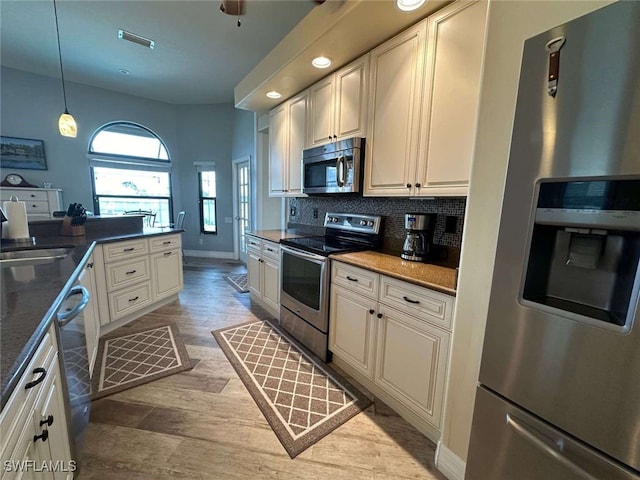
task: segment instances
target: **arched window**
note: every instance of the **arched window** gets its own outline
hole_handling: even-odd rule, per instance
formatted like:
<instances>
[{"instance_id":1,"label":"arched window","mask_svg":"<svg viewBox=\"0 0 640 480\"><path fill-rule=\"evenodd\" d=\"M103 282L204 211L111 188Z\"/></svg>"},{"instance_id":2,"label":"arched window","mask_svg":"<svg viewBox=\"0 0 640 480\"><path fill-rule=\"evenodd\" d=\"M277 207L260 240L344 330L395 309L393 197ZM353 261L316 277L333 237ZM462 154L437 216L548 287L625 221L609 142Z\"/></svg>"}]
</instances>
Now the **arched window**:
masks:
<instances>
[{"instance_id":1,"label":"arched window","mask_svg":"<svg viewBox=\"0 0 640 480\"><path fill-rule=\"evenodd\" d=\"M161 138L144 126L128 122L112 122L98 129L94 134L90 142L88 156L91 165L94 196L94 209L96 214L105 215L119 215L137 211L149 212L145 218L147 226L168 225L172 222L171 163L167 148Z\"/></svg>"}]
</instances>

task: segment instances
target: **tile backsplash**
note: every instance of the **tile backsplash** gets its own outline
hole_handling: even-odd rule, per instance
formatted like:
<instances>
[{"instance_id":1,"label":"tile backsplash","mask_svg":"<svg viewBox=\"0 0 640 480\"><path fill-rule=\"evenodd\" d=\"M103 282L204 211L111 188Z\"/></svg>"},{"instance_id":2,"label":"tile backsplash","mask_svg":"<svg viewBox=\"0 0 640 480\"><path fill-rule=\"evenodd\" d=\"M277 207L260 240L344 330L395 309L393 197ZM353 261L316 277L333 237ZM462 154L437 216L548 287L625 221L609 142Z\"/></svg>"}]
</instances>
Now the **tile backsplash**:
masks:
<instances>
[{"instance_id":1,"label":"tile backsplash","mask_svg":"<svg viewBox=\"0 0 640 480\"><path fill-rule=\"evenodd\" d=\"M406 212L427 213L438 213L433 239L435 244L450 247L461 248L462 232L466 203L466 198L409 199L405 198L366 197L327 196L321 197L289 198L289 211L295 209L295 216L289 215L289 224L299 224L311 226L322 226L326 212L374 214L383 216L383 223L384 247L391 250L401 250L405 235L404 224L404 216ZM457 224L455 233L445 233L445 224L447 215L457 217ZM317 219L313 213L317 208Z\"/></svg>"}]
</instances>

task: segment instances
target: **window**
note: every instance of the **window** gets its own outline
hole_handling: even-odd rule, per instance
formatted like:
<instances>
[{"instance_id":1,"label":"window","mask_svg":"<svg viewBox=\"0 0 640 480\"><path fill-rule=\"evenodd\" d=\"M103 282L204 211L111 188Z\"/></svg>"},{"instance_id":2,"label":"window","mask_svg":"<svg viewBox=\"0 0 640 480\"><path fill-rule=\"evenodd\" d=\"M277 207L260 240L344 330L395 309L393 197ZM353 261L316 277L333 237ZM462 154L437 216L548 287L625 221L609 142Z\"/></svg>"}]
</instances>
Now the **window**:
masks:
<instances>
[{"instance_id":1,"label":"window","mask_svg":"<svg viewBox=\"0 0 640 480\"><path fill-rule=\"evenodd\" d=\"M216 201L216 172L212 170L198 172L200 209L200 229L201 233L210 234L217 234Z\"/></svg>"},{"instance_id":2,"label":"window","mask_svg":"<svg viewBox=\"0 0 640 480\"><path fill-rule=\"evenodd\" d=\"M105 215L121 215L129 211L143 210L152 212L155 225L169 225L172 221L171 165L167 149L161 139L145 127L127 122L114 122L101 127L91 139L88 157L92 168L92 178L94 194L94 209L96 214Z\"/></svg>"}]
</instances>

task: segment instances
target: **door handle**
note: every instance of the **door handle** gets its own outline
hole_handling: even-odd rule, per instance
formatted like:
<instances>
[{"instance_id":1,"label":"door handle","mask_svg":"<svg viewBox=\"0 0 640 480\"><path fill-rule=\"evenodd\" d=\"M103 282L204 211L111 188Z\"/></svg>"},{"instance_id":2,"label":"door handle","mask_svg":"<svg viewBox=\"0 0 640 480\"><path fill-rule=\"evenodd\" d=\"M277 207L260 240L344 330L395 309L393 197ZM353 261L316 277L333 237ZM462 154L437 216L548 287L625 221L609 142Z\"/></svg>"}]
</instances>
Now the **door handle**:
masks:
<instances>
[{"instance_id":1,"label":"door handle","mask_svg":"<svg viewBox=\"0 0 640 480\"><path fill-rule=\"evenodd\" d=\"M82 295L80 302L73 308L66 312L57 312L58 324L61 327L63 327L69 323L81 313L85 308L90 300L90 296L88 291L81 285L77 285L72 288L69 294L66 298L69 298L76 295Z\"/></svg>"},{"instance_id":2,"label":"door handle","mask_svg":"<svg viewBox=\"0 0 640 480\"><path fill-rule=\"evenodd\" d=\"M587 472L567 458L562 454L563 448L563 444L561 440L554 440L548 437L543 437L554 444L556 449L549 445L543 439L539 438L543 434L533 431L533 429L508 413L506 415L506 422L510 427L514 429L516 433L543 452L550 456L565 467L586 480L599 480L595 477Z\"/></svg>"}]
</instances>

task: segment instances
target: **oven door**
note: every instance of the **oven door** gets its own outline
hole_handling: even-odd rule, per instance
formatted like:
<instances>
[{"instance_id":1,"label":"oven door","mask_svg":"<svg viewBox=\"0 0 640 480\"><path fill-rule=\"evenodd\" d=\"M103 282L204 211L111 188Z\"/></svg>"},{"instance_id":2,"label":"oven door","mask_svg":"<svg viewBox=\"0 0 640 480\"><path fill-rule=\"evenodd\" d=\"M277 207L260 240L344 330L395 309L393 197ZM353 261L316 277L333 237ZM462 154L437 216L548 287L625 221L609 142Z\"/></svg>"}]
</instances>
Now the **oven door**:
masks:
<instances>
[{"instance_id":1,"label":"oven door","mask_svg":"<svg viewBox=\"0 0 640 480\"><path fill-rule=\"evenodd\" d=\"M317 329L325 333L328 331L328 274L327 270L328 258L286 246L281 246L281 304L285 307L305 320Z\"/></svg>"}]
</instances>

